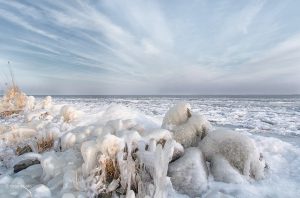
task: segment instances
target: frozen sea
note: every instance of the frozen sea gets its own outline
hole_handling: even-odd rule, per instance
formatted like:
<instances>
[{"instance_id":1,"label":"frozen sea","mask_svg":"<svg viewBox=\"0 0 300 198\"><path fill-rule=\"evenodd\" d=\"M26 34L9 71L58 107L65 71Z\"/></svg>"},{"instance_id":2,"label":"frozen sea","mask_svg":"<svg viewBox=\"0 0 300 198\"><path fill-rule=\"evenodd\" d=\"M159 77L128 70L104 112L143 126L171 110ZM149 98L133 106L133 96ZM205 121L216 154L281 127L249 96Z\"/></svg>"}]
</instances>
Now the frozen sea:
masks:
<instances>
[{"instance_id":1,"label":"frozen sea","mask_svg":"<svg viewBox=\"0 0 300 198\"><path fill-rule=\"evenodd\" d=\"M221 197L224 195L235 197L300 197L300 95L286 96L254 96L249 96L53 96L53 103L60 105L70 105L87 114L96 114L104 111L111 106L125 106L132 110L132 111L151 119L160 127L164 115L171 106L176 103L182 101L190 103L193 111L205 116L215 127L221 127L230 128L241 133L246 134L255 140L257 145L263 153L269 167L266 178L263 180L247 184L229 184L217 182L210 178L209 189L203 197ZM0 125L8 125L25 122L22 117L7 119L0 119ZM37 102L41 101L45 96L36 96Z\"/></svg>"},{"instance_id":2,"label":"frozen sea","mask_svg":"<svg viewBox=\"0 0 300 198\"><path fill-rule=\"evenodd\" d=\"M55 103L60 104L70 104L86 112L95 113L104 109L113 104L120 104L139 111L149 116L155 117L159 119L162 119L166 111L174 104L181 101L185 101L190 103L194 112L198 112L205 116L209 121L216 125L221 126L228 127L253 133L257 133L267 135L273 134L291 137L298 137L300 134L300 95L294 95L292 96L54 96L53 98Z\"/></svg>"}]
</instances>

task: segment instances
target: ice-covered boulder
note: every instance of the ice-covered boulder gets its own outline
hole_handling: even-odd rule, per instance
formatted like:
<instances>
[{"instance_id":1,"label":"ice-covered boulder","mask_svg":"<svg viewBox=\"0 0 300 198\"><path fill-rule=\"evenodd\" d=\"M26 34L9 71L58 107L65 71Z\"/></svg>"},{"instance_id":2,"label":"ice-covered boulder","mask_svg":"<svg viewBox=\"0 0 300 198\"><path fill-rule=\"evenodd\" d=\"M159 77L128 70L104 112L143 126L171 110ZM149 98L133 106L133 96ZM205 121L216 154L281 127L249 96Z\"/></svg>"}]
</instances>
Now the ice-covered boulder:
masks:
<instances>
[{"instance_id":1,"label":"ice-covered boulder","mask_svg":"<svg viewBox=\"0 0 300 198\"><path fill-rule=\"evenodd\" d=\"M174 134L173 136L175 140L181 144L185 147L196 146L197 142L205 137L208 132L212 127L208 120L207 120L202 116L198 114L194 113L192 115L190 104L181 102L171 108L166 114L163 120L162 128L167 129L173 132Z\"/></svg>"},{"instance_id":2,"label":"ice-covered boulder","mask_svg":"<svg viewBox=\"0 0 300 198\"><path fill-rule=\"evenodd\" d=\"M264 177L265 162L262 158L258 149L255 143L252 139L247 136L230 130L219 129L209 133L199 144L199 146L204 154L207 160L211 161L215 155L220 155L224 157L228 161L230 165L239 170L239 172L247 177L253 176L256 179L260 179Z\"/></svg>"},{"instance_id":3,"label":"ice-covered boulder","mask_svg":"<svg viewBox=\"0 0 300 198\"><path fill-rule=\"evenodd\" d=\"M162 127L163 128L171 130L174 127L172 126L177 126L182 124L186 122L191 115L191 107L189 103L180 102L169 109L165 116L163 120Z\"/></svg>"},{"instance_id":4,"label":"ice-covered boulder","mask_svg":"<svg viewBox=\"0 0 300 198\"><path fill-rule=\"evenodd\" d=\"M173 127L174 139L185 147L196 146L196 143L205 137L208 132L212 127L210 123L203 116L196 114L192 114L190 118L184 123L178 126Z\"/></svg>"},{"instance_id":5,"label":"ice-covered boulder","mask_svg":"<svg viewBox=\"0 0 300 198\"><path fill-rule=\"evenodd\" d=\"M196 147L191 147L186 149L183 156L177 160L169 164L168 174L171 178L171 181L175 190L181 193L187 194L191 197L200 197L201 193L207 190L208 184L208 171L204 157L200 149Z\"/></svg>"}]
</instances>

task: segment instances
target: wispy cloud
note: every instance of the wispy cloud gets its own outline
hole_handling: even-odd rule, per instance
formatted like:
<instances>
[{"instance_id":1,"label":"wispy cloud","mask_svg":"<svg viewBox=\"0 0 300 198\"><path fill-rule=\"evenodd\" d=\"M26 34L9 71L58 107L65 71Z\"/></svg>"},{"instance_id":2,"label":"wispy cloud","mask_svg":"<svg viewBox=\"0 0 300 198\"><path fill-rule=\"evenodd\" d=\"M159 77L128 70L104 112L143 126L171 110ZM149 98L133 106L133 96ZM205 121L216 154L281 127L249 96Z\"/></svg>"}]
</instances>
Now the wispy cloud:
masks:
<instances>
[{"instance_id":1,"label":"wispy cloud","mask_svg":"<svg viewBox=\"0 0 300 198\"><path fill-rule=\"evenodd\" d=\"M59 92L87 93L91 90L99 94L133 94L145 93L153 94L176 93L204 94L217 93L253 93L257 92L292 93L299 92L300 79L295 75L299 72L300 56L300 39L299 35L300 31L299 21L300 15L295 7L300 6L297 1L281 2L273 2L265 0L232 2L200 1L185 2L176 0L171 4L163 1L144 1L140 0L126 1L103 0L98 2L76 0L71 3L66 1L38 1L34 2L16 1L0 1L0 24L3 29L0 34L2 60L7 59L14 62L15 71L20 80L29 91L40 92L38 87L31 88L34 80L53 79L43 83L44 87L40 87L41 92L49 91L54 92L58 82L64 84ZM279 84L279 77L282 84L275 90L272 85ZM257 82L264 83L264 86L257 86ZM75 90L74 84L78 85ZM29 70L31 75L27 76Z\"/></svg>"}]
</instances>

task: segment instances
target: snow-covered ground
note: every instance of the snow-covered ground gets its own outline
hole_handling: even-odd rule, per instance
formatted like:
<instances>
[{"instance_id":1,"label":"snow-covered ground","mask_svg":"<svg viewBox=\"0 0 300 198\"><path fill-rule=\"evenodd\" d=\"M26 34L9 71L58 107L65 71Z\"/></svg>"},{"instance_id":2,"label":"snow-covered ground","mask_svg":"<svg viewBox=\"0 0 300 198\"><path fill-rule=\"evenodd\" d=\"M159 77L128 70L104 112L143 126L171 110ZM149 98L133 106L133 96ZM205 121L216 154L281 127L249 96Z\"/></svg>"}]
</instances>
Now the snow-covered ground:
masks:
<instances>
[{"instance_id":1,"label":"snow-covered ground","mask_svg":"<svg viewBox=\"0 0 300 198\"><path fill-rule=\"evenodd\" d=\"M143 138L147 138L148 132L161 128L164 115L172 105L181 101L188 102L192 108L192 113L199 113L211 122L214 128L230 128L255 140L257 146L263 154L269 167L263 180L253 180L237 184L214 181L213 176L209 173L208 180L208 188L202 193L201 197L300 197L300 96L256 96L247 97L217 96L206 97L186 96L168 96L164 97L152 96L107 96L103 97L89 96L58 96L53 98L53 107L10 118L0 119L0 125L3 129L0 134L1 139L9 140L0 142L0 197L11 195L12 197L20 195L31 194L37 197L55 197L68 196L83 197L92 195L94 186L88 186L92 191L84 191L82 186L87 186L86 181L91 178L86 176L96 162L93 146L100 142L104 145L105 141L112 143L123 144L117 140L93 140L92 136L98 136L104 131L108 121L119 119L126 120L130 119L134 121L136 131L141 131ZM37 158L41 161L41 165L37 164L15 174L13 172L13 165L21 160L14 153L17 146L29 142L34 137L50 135L60 137L60 150L54 153L46 152L39 154L29 153L27 158ZM168 153L167 149L155 148L152 153L145 151L144 155L160 156L161 164L166 163L164 158ZM119 139L136 139L140 138L138 134L127 133L129 134ZM75 169L82 166L83 175L74 174ZM171 193L173 189L168 191L169 196L184 197L176 192ZM36 97L36 104L42 104L45 97ZM112 123L113 128L119 127L120 123ZM164 187L169 189L167 180ZM122 127L131 123L121 123ZM26 138L24 134L28 135L29 139L24 142ZM154 186L163 186L154 182ZM158 168L153 163L153 169ZM107 149L102 146L99 150ZM161 132L162 134L167 136L166 132ZM35 132L30 131L29 128L35 130ZM109 156L112 151L107 151ZM128 161L125 167L129 167ZM84 146L80 144L86 142ZM82 156L83 152L87 156ZM164 174L164 170L160 174Z\"/></svg>"}]
</instances>

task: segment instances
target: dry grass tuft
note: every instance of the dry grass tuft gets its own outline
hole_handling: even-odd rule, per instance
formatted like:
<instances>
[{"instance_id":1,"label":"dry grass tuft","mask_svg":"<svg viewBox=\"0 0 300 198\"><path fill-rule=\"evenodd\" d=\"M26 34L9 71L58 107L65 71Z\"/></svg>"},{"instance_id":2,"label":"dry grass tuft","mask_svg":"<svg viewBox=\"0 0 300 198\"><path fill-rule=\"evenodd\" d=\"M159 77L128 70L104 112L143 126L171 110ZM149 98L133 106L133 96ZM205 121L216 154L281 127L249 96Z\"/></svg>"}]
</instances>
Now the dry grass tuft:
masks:
<instances>
[{"instance_id":1,"label":"dry grass tuft","mask_svg":"<svg viewBox=\"0 0 300 198\"><path fill-rule=\"evenodd\" d=\"M11 111L6 111L0 112L0 118L4 118L9 117L14 115L18 115L21 111L22 110L9 110Z\"/></svg>"},{"instance_id":2,"label":"dry grass tuft","mask_svg":"<svg viewBox=\"0 0 300 198\"><path fill-rule=\"evenodd\" d=\"M13 105L16 109L23 109L26 105L27 98L26 94L21 91L18 86L13 86L9 88L8 89L5 94L3 100L4 98L4 101L9 103Z\"/></svg>"},{"instance_id":3,"label":"dry grass tuft","mask_svg":"<svg viewBox=\"0 0 300 198\"><path fill-rule=\"evenodd\" d=\"M26 94L21 91L17 86L13 86L8 88L5 94L0 102L0 117L3 118L8 117L14 115L18 115L25 107L27 102L27 98Z\"/></svg>"},{"instance_id":4,"label":"dry grass tuft","mask_svg":"<svg viewBox=\"0 0 300 198\"><path fill-rule=\"evenodd\" d=\"M111 181L112 183L113 179L115 179L119 178L119 176L120 172L119 172L118 168L112 159L108 159L105 162L105 164L106 182L110 183Z\"/></svg>"},{"instance_id":5,"label":"dry grass tuft","mask_svg":"<svg viewBox=\"0 0 300 198\"><path fill-rule=\"evenodd\" d=\"M166 142L166 140L164 139L159 139L161 140L157 141L157 144L161 144L164 149L164 146Z\"/></svg>"},{"instance_id":6,"label":"dry grass tuft","mask_svg":"<svg viewBox=\"0 0 300 198\"><path fill-rule=\"evenodd\" d=\"M52 148L53 148L54 143L54 139L52 138L43 138L39 139L36 143L37 145L37 149L38 153L42 153L43 152L48 151Z\"/></svg>"}]
</instances>

